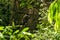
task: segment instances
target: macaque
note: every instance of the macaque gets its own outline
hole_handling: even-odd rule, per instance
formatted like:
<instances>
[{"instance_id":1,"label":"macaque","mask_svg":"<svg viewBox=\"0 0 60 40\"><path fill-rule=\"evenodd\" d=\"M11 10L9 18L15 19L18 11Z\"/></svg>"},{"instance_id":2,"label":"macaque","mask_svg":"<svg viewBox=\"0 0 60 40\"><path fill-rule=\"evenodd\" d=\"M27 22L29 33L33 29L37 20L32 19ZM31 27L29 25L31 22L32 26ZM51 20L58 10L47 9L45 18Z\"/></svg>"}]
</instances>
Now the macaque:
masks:
<instances>
[{"instance_id":1,"label":"macaque","mask_svg":"<svg viewBox=\"0 0 60 40\"><path fill-rule=\"evenodd\" d=\"M25 25L29 19L30 17L30 15L29 14L25 14L22 19L22 21L21 25Z\"/></svg>"}]
</instances>

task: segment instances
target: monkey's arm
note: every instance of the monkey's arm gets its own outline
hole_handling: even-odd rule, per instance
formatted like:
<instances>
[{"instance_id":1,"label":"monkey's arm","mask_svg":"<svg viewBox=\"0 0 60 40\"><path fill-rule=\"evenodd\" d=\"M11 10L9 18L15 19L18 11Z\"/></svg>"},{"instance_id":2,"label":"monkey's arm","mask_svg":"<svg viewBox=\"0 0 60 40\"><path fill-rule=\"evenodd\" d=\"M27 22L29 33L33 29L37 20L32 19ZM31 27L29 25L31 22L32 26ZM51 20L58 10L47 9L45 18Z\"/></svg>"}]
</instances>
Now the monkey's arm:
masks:
<instances>
[{"instance_id":1,"label":"monkey's arm","mask_svg":"<svg viewBox=\"0 0 60 40\"><path fill-rule=\"evenodd\" d=\"M29 21L30 15L25 14L22 19L22 21L21 25L25 25L26 22L27 24L28 19Z\"/></svg>"}]
</instances>

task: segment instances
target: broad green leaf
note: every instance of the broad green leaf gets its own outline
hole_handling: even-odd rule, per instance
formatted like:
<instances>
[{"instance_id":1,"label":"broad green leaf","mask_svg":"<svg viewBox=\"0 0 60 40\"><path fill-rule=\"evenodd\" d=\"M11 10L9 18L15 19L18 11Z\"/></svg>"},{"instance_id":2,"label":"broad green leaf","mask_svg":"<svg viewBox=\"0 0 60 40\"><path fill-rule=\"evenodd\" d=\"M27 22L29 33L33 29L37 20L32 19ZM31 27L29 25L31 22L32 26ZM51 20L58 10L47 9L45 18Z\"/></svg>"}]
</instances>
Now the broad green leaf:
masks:
<instances>
[{"instance_id":1,"label":"broad green leaf","mask_svg":"<svg viewBox=\"0 0 60 40\"><path fill-rule=\"evenodd\" d=\"M56 9L55 5L56 1L55 1L52 3L51 4L49 8L49 9L48 13L49 11L48 16L48 20L51 24L53 21L54 17L56 13L56 12L55 8Z\"/></svg>"},{"instance_id":2,"label":"broad green leaf","mask_svg":"<svg viewBox=\"0 0 60 40\"><path fill-rule=\"evenodd\" d=\"M55 32L59 32L60 33L60 0L55 0L53 3L52 2L49 8L48 20L49 20L49 22L52 24L52 22L54 22L56 24L54 25L54 30L55 30ZM54 21L53 21L54 20Z\"/></svg>"},{"instance_id":3,"label":"broad green leaf","mask_svg":"<svg viewBox=\"0 0 60 40\"><path fill-rule=\"evenodd\" d=\"M29 28L27 27L25 28L20 32L25 32L29 30Z\"/></svg>"},{"instance_id":4,"label":"broad green leaf","mask_svg":"<svg viewBox=\"0 0 60 40\"><path fill-rule=\"evenodd\" d=\"M4 26L0 26L0 30L4 30Z\"/></svg>"}]
</instances>

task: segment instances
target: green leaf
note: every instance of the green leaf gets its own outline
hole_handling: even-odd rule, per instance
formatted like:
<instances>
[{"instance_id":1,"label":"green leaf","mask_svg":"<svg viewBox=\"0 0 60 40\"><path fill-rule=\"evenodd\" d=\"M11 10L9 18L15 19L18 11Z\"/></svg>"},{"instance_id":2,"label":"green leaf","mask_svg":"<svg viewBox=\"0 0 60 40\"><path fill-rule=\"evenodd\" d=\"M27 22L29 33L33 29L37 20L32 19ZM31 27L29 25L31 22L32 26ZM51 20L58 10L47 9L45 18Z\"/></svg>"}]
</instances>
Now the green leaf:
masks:
<instances>
[{"instance_id":1,"label":"green leaf","mask_svg":"<svg viewBox=\"0 0 60 40\"><path fill-rule=\"evenodd\" d=\"M20 32L24 32L29 30L29 28L27 27L25 28Z\"/></svg>"},{"instance_id":2,"label":"green leaf","mask_svg":"<svg viewBox=\"0 0 60 40\"><path fill-rule=\"evenodd\" d=\"M0 26L0 30L4 30L4 26Z\"/></svg>"},{"instance_id":3,"label":"green leaf","mask_svg":"<svg viewBox=\"0 0 60 40\"><path fill-rule=\"evenodd\" d=\"M27 35L32 37L33 39L34 35L34 34L27 32L23 32L24 35Z\"/></svg>"},{"instance_id":4,"label":"green leaf","mask_svg":"<svg viewBox=\"0 0 60 40\"><path fill-rule=\"evenodd\" d=\"M29 8L27 9L33 8L33 6L31 5L26 6Z\"/></svg>"},{"instance_id":5,"label":"green leaf","mask_svg":"<svg viewBox=\"0 0 60 40\"><path fill-rule=\"evenodd\" d=\"M15 24L13 20L12 25L12 27L15 27Z\"/></svg>"},{"instance_id":6,"label":"green leaf","mask_svg":"<svg viewBox=\"0 0 60 40\"><path fill-rule=\"evenodd\" d=\"M3 34L0 32L0 38L4 38Z\"/></svg>"},{"instance_id":7,"label":"green leaf","mask_svg":"<svg viewBox=\"0 0 60 40\"><path fill-rule=\"evenodd\" d=\"M27 32L23 32L23 34L28 35L32 35L32 34Z\"/></svg>"},{"instance_id":8,"label":"green leaf","mask_svg":"<svg viewBox=\"0 0 60 40\"><path fill-rule=\"evenodd\" d=\"M15 34L19 32L19 30L17 30L12 34Z\"/></svg>"},{"instance_id":9,"label":"green leaf","mask_svg":"<svg viewBox=\"0 0 60 40\"><path fill-rule=\"evenodd\" d=\"M10 40L17 40L17 39L15 35L11 35L10 38Z\"/></svg>"}]
</instances>

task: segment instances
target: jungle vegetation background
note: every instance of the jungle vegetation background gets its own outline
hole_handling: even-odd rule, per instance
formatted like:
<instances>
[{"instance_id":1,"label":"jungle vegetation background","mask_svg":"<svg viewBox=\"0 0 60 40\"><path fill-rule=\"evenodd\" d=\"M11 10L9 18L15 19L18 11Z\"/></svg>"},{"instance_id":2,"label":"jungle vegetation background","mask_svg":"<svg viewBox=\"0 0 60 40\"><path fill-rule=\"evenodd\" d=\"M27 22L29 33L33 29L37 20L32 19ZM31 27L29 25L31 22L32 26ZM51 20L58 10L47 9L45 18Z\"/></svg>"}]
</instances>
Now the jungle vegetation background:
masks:
<instances>
[{"instance_id":1,"label":"jungle vegetation background","mask_svg":"<svg viewBox=\"0 0 60 40\"><path fill-rule=\"evenodd\" d=\"M0 40L60 40L60 34L59 33L55 33L53 26L53 24L50 24L48 21L48 11L50 4L55 0L0 0Z\"/></svg>"}]
</instances>

